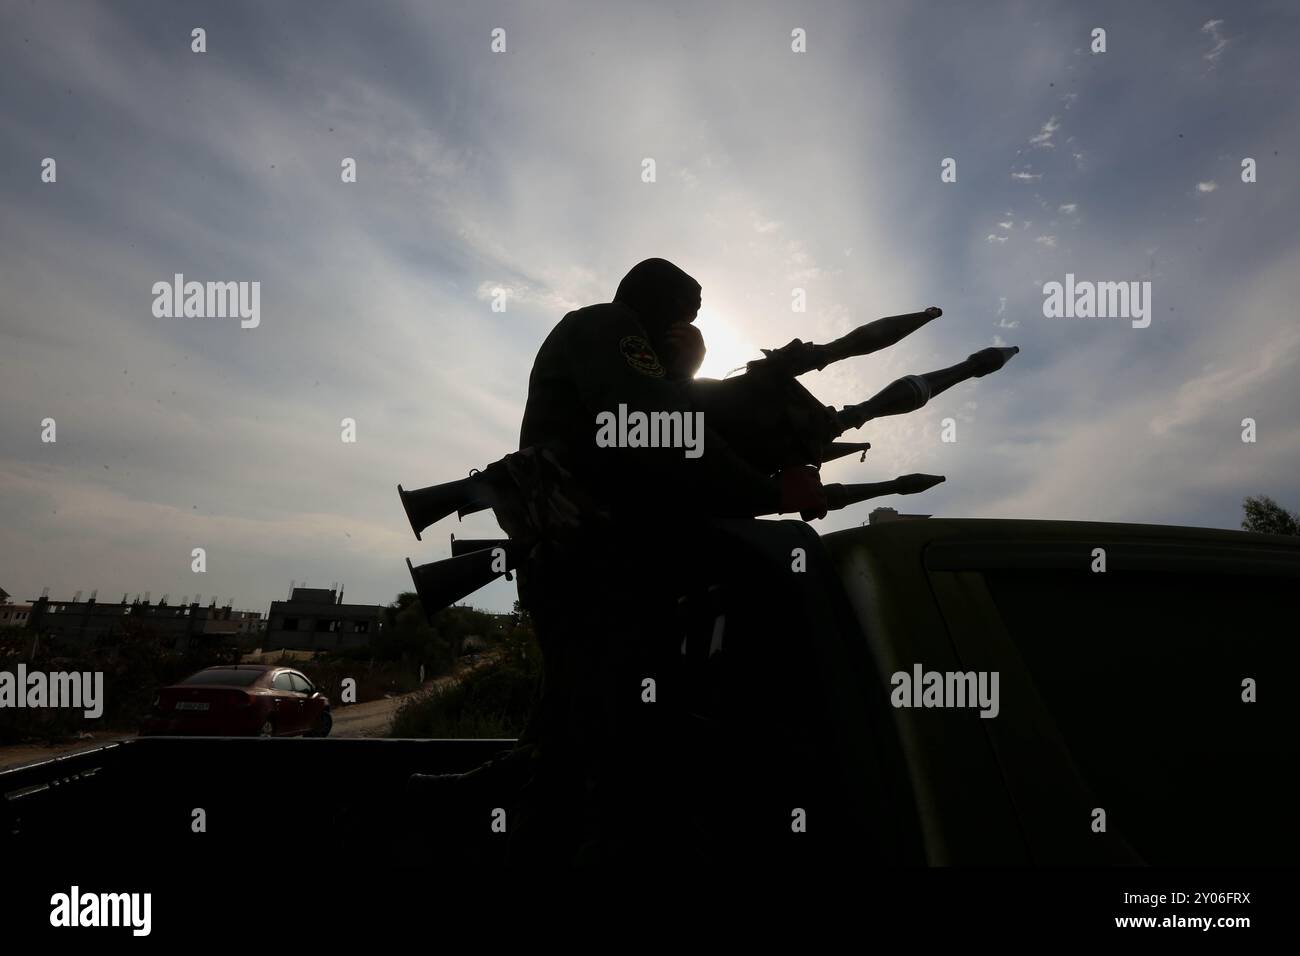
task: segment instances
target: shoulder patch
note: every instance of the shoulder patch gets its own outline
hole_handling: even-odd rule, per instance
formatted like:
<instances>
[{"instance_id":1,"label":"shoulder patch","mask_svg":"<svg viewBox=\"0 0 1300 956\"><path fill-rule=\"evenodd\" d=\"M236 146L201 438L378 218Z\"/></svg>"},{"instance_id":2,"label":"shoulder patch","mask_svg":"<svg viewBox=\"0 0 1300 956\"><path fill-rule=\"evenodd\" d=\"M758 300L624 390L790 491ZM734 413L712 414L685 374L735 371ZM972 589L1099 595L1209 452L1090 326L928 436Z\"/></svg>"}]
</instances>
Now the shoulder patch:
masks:
<instances>
[{"instance_id":1,"label":"shoulder patch","mask_svg":"<svg viewBox=\"0 0 1300 956\"><path fill-rule=\"evenodd\" d=\"M665 376L665 371L652 347L644 337L634 335L624 337L620 342L620 349L630 366L642 373L654 377L661 377Z\"/></svg>"}]
</instances>

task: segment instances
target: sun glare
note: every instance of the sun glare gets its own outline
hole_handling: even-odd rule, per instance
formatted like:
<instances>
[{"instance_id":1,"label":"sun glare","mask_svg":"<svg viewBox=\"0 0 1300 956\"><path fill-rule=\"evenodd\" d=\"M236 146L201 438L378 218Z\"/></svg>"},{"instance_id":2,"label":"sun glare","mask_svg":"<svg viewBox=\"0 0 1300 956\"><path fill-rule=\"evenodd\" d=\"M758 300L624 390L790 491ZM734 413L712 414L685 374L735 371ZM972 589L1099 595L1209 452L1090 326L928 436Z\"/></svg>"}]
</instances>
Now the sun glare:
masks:
<instances>
[{"instance_id":1,"label":"sun glare","mask_svg":"<svg viewBox=\"0 0 1300 956\"><path fill-rule=\"evenodd\" d=\"M743 367L749 361L762 356L758 346L744 338L731 323L717 314L702 308L695 322L703 337L706 347L706 355L697 377L712 378L725 378L729 372Z\"/></svg>"}]
</instances>

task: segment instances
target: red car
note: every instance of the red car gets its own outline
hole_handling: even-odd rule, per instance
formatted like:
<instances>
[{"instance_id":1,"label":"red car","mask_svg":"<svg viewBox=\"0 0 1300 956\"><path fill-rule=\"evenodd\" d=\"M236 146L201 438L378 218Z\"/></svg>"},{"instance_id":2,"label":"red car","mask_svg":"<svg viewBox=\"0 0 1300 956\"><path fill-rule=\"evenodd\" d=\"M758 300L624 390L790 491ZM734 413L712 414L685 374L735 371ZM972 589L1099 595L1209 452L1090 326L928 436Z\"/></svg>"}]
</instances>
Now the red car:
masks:
<instances>
[{"instance_id":1,"label":"red car","mask_svg":"<svg viewBox=\"0 0 1300 956\"><path fill-rule=\"evenodd\" d=\"M297 670L280 666L240 664L210 667L193 674L183 682L162 689L140 731L141 735L262 736L329 736L332 725L329 699Z\"/></svg>"}]
</instances>

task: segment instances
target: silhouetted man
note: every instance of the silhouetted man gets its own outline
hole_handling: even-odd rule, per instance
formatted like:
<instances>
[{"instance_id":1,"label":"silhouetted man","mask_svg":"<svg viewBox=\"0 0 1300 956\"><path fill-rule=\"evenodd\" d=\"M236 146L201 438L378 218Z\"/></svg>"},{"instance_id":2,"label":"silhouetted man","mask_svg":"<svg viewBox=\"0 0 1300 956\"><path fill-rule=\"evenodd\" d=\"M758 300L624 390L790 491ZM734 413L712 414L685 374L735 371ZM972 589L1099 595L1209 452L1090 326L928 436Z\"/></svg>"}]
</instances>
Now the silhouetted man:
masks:
<instances>
[{"instance_id":1,"label":"silhouetted man","mask_svg":"<svg viewBox=\"0 0 1300 956\"><path fill-rule=\"evenodd\" d=\"M819 482L808 471L785 477L787 500L782 500L782 483L757 472L734 454L705 421L702 453L697 459L684 455L681 447L605 448L597 446L597 414L618 414L622 405L628 412L692 414L688 381L703 359L703 344L692 324L701 305L700 285L676 266L662 259L648 259L634 267L621 282L612 303L583 308L567 314L543 342L532 369L520 438L520 448L558 442L564 447L568 465L583 486L614 509L616 519L644 520L648 509L660 513L739 517L776 513L799 499L817 507Z\"/></svg>"},{"instance_id":2,"label":"silhouetted man","mask_svg":"<svg viewBox=\"0 0 1300 956\"><path fill-rule=\"evenodd\" d=\"M612 302L567 313L542 343L531 373L519 447L554 446L582 493L601 506L578 516L576 527L547 541L519 571L519 598L535 621L544 659L543 694L524 739L536 745L538 772L528 786L512 851L519 858L607 863L633 859L645 849L662 850L663 827L657 825L665 776L664 727L647 716L667 708L645 706L643 679L680 639L673 627L682 584L697 573L692 543L705 519L796 512L825 515L825 498L815 469L799 468L768 477L740 459L692 408L689 381L703 359L703 342L693 324L701 304L701 285L665 259L647 259L623 278ZM633 420L638 413L683 425L667 436L690 437L699 447L657 442L646 448L629 435L599 431L598 422Z\"/></svg>"}]
</instances>

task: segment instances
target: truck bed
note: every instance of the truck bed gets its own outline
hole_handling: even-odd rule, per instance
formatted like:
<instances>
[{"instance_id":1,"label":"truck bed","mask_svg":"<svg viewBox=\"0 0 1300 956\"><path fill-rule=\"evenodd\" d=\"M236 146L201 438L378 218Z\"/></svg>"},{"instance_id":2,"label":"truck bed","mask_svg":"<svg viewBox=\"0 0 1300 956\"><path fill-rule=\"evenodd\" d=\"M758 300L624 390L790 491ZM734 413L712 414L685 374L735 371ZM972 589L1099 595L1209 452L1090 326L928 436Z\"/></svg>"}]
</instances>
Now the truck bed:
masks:
<instances>
[{"instance_id":1,"label":"truck bed","mask_svg":"<svg viewBox=\"0 0 1300 956\"><path fill-rule=\"evenodd\" d=\"M932 519L894 522L818 536L800 521L732 522L724 531L732 559L718 573L714 607L682 639L682 666L712 751L728 767L726 794L702 778L691 798L736 807L755 859L788 837L752 825L802 807L821 849L866 864L1291 864L1297 853L1295 766L1299 755L1290 680L1300 666L1300 539L1205 529L1075 522ZM223 847L289 833L313 850L363 846L372 857L398 866L427 863L449 839L477 862L503 862L505 843L486 826L485 810L411 805L403 787L411 773L465 772L513 745L507 740L247 739L158 737L128 740L0 772L0 848L9 854L61 852L70 860L160 854L192 840ZM975 707L895 706L894 674L921 672L998 674L998 714L983 718ZM792 547L809 550L807 574L789 574ZM1242 700L1246 680L1255 681L1257 700ZM1105 551L1106 571L1093 571L1098 547ZM201 808L208 833L191 827Z\"/></svg>"}]
</instances>

